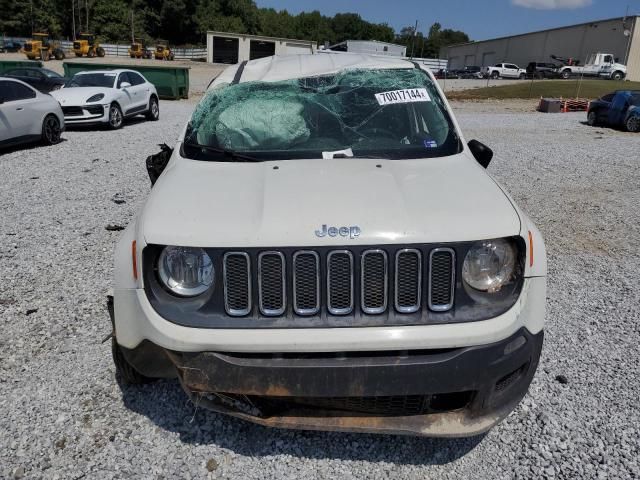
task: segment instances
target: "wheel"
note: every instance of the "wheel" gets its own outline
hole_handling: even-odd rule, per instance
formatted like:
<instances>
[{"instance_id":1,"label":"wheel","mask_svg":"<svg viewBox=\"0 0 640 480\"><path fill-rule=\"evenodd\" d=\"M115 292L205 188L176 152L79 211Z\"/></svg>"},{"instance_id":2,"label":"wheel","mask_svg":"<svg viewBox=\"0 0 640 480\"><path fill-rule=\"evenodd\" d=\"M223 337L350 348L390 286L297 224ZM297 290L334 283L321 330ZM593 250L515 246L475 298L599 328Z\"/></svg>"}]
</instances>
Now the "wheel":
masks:
<instances>
[{"instance_id":1,"label":"wheel","mask_svg":"<svg viewBox=\"0 0 640 480\"><path fill-rule=\"evenodd\" d=\"M41 138L43 143L46 145L54 145L60 142L61 133L60 120L54 115L50 114L45 117L43 122L42 129L42 134Z\"/></svg>"},{"instance_id":2,"label":"wheel","mask_svg":"<svg viewBox=\"0 0 640 480\"><path fill-rule=\"evenodd\" d=\"M634 115L632 116L631 116L626 120L625 124L627 131L632 132L639 132L640 130L640 116Z\"/></svg>"},{"instance_id":3,"label":"wheel","mask_svg":"<svg viewBox=\"0 0 640 480\"><path fill-rule=\"evenodd\" d=\"M567 69L568 70L563 70L561 73L561 77L564 79L569 79L571 75L571 70Z\"/></svg>"},{"instance_id":4,"label":"wheel","mask_svg":"<svg viewBox=\"0 0 640 480\"><path fill-rule=\"evenodd\" d=\"M519 79L521 80L525 80L526 78L526 74L522 73L519 75Z\"/></svg>"},{"instance_id":5,"label":"wheel","mask_svg":"<svg viewBox=\"0 0 640 480\"><path fill-rule=\"evenodd\" d=\"M598 124L598 120L597 113L594 109L588 113L588 115L587 122L589 126L597 126Z\"/></svg>"},{"instance_id":6,"label":"wheel","mask_svg":"<svg viewBox=\"0 0 640 480\"><path fill-rule=\"evenodd\" d=\"M61 60L65 59L65 55L64 51L60 49L56 49L53 53L54 53L54 58L57 60Z\"/></svg>"},{"instance_id":7,"label":"wheel","mask_svg":"<svg viewBox=\"0 0 640 480\"><path fill-rule=\"evenodd\" d=\"M95 57L96 53L95 54L95 50L91 49L89 49L87 53L87 57L91 58Z\"/></svg>"},{"instance_id":8,"label":"wheel","mask_svg":"<svg viewBox=\"0 0 640 480\"><path fill-rule=\"evenodd\" d=\"M122 111L118 104L114 103L110 106L109 113L109 127L114 130L118 129L122 127L124 118L123 117Z\"/></svg>"},{"instance_id":9,"label":"wheel","mask_svg":"<svg viewBox=\"0 0 640 480\"><path fill-rule=\"evenodd\" d=\"M494 71L493 73L492 71L491 77L492 79L496 79L500 78L500 75L498 71Z\"/></svg>"},{"instance_id":10,"label":"wheel","mask_svg":"<svg viewBox=\"0 0 640 480\"><path fill-rule=\"evenodd\" d=\"M98 47L96 50L97 56L101 58L105 56L105 51L102 47Z\"/></svg>"},{"instance_id":11,"label":"wheel","mask_svg":"<svg viewBox=\"0 0 640 480\"><path fill-rule=\"evenodd\" d=\"M151 96L149 103L149 108L145 116L146 116L147 120L154 121L159 120L160 113L159 108L159 104L158 100L155 96Z\"/></svg>"},{"instance_id":12,"label":"wheel","mask_svg":"<svg viewBox=\"0 0 640 480\"><path fill-rule=\"evenodd\" d=\"M131 366L124 356L120 347L114 338L112 338L112 356L116 370L116 378L127 384L143 384L151 382L152 379L141 374Z\"/></svg>"},{"instance_id":13,"label":"wheel","mask_svg":"<svg viewBox=\"0 0 640 480\"><path fill-rule=\"evenodd\" d=\"M624 74L622 72L618 71L617 71L613 73L611 78L614 80L618 81L623 79L624 78Z\"/></svg>"},{"instance_id":14,"label":"wheel","mask_svg":"<svg viewBox=\"0 0 640 480\"><path fill-rule=\"evenodd\" d=\"M82 57L82 53L75 52L75 56L78 57Z\"/></svg>"}]
</instances>

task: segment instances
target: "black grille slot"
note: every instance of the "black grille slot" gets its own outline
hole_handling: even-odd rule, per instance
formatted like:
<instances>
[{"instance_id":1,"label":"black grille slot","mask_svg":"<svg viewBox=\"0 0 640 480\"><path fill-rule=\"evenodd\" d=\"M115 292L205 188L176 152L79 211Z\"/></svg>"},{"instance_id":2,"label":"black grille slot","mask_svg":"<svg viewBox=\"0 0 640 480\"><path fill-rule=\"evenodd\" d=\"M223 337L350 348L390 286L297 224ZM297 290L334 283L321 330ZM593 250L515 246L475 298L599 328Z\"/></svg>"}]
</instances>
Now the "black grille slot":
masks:
<instances>
[{"instance_id":1,"label":"black grille slot","mask_svg":"<svg viewBox=\"0 0 640 480\"><path fill-rule=\"evenodd\" d=\"M231 252L224 255L223 266L225 304L225 308L228 314L234 316L240 316L247 315L251 310L251 293L250 262L248 254L241 252Z\"/></svg>"},{"instance_id":2,"label":"black grille slot","mask_svg":"<svg viewBox=\"0 0 640 480\"><path fill-rule=\"evenodd\" d=\"M80 116L84 115L82 107L73 106L69 106L67 107L62 107L63 115L66 116Z\"/></svg>"},{"instance_id":3,"label":"black grille slot","mask_svg":"<svg viewBox=\"0 0 640 480\"><path fill-rule=\"evenodd\" d=\"M405 249L397 252L396 258L395 281L395 307L398 312L403 313L413 313L419 310L421 306L422 282L422 256L419 250L411 249Z\"/></svg>"},{"instance_id":4,"label":"black grille slot","mask_svg":"<svg viewBox=\"0 0 640 480\"><path fill-rule=\"evenodd\" d=\"M387 279L388 275L387 270L387 254L382 250L369 250L362 253L361 268L361 291L362 309L364 313L371 314L379 314L385 312L387 305Z\"/></svg>"},{"instance_id":5,"label":"black grille slot","mask_svg":"<svg viewBox=\"0 0 640 480\"><path fill-rule=\"evenodd\" d=\"M328 308L329 312L334 315L345 315L352 312L354 303L353 286L353 257L350 251L343 250L329 252L327 259L327 286Z\"/></svg>"},{"instance_id":6,"label":"black grille slot","mask_svg":"<svg viewBox=\"0 0 640 480\"><path fill-rule=\"evenodd\" d=\"M264 315L273 316L282 315L286 308L285 258L283 254L279 252L262 252L259 256L258 277L260 310Z\"/></svg>"},{"instance_id":7,"label":"black grille slot","mask_svg":"<svg viewBox=\"0 0 640 480\"><path fill-rule=\"evenodd\" d=\"M453 290L455 282L455 254L453 250L448 248L441 248L432 250L430 254L429 275L429 308L434 311L446 311L452 308L454 291Z\"/></svg>"},{"instance_id":8,"label":"black grille slot","mask_svg":"<svg viewBox=\"0 0 640 480\"><path fill-rule=\"evenodd\" d=\"M294 264L293 268L294 282L293 280L294 298L294 311L300 315L309 315L318 314L320 307L320 298L319 257L317 253L312 251L299 251L294 254L293 259Z\"/></svg>"},{"instance_id":9,"label":"black grille slot","mask_svg":"<svg viewBox=\"0 0 640 480\"><path fill-rule=\"evenodd\" d=\"M90 105L85 107L88 112L93 115L101 114L105 112L102 105Z\"/></svg>"}]
</instances>

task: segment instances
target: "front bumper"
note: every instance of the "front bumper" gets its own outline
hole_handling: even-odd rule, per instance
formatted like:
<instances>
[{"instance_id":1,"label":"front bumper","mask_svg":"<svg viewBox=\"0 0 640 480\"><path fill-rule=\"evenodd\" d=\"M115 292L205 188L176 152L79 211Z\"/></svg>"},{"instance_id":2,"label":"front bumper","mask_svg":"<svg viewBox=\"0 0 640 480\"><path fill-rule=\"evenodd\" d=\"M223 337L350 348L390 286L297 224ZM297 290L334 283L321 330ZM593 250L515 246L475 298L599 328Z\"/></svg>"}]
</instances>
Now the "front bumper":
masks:
<instances>
[{"instance_id":1,"label":"front bumper","mask_svg":"<svg viewBox=\"0 0 640 480\"><path fill-rule=\"evenodd\" d=\"M65 121L69 126L78 125L91 125L107 123L109 119L109 105L103 105L98 104L94 105L70 106L63 106L63 112ZM71 110L73 114L68 113Z\"/></svg>"},{"instance_id":2,"label":"front bumper","mask_svg":"<svg viewBox=\"0 0 640 480\"><path fill-rule=\"evenodd\" d=\"M491 428L507 416L525 395L537 368L543 341L543 332L534 335L524 327L506 339L487 345L457 348L408 351L322 353L312 354L251 354L215 352L183 353L163 349L147 341L134 349L123 349L126 359L140 372L149 376L177 376L194 403L227 414L267 426L300 429L402 434L439 437L461 437L479 434Z\"/></svg>"}]
</instances>

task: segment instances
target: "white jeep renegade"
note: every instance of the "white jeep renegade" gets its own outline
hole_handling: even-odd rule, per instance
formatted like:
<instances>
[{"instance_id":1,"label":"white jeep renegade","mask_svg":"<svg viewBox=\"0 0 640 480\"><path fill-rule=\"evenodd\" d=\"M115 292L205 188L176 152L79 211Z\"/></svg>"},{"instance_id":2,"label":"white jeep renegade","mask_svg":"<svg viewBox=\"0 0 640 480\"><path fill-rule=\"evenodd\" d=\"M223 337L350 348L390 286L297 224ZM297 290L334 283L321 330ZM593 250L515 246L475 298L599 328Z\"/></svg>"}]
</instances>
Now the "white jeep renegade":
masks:
<instances>
[{"instance_id":1,"label":"white jeep renegade","mask_svg":"<svg viewBox=\"0 0 640 480\"><path fill-rule=\"evenodd\" d=\"M485 170L493 152L477 141L466 142L434 76L407 60L346 54L318 54L267 58L230 67L215 80L196 109L166 166L154 156L147 160L152 180L163 170L141 212L126 229L116 249L114 295L110 310L114 327L113 352L118 375L125 383L176 377L194 402L224 413L269 426L439 436L471 436L487 430L506 417L525 395L538 365L543 339L546 281L546 256L543 240L532 222Z\"/></svg>"}]
</instances>

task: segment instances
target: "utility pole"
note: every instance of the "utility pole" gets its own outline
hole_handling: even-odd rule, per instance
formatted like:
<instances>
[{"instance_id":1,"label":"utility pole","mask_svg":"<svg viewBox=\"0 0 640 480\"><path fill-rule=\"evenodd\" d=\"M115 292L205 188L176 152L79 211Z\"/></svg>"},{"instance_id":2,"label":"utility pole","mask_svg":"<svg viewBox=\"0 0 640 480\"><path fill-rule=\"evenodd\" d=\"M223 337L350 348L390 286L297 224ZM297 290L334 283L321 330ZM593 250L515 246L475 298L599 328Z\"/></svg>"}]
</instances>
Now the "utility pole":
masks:
<instances>
[{"instance_id":1,"label":"utility pole","mask_svg":"<svg viewBox=\"0 0 640 480\"><path fill-rule=\"evenodd\" d=\"M88 0L85 0L85 4L86 20L86 32L89 32L89 13L88 4Z\"/></svg>"},{"instance_id":2,"label":"utility pole","mask_svg":"<svg viewBox=\"0 0 640 480\"><path fill-rule=\"evenodd\" d=\"M75 42L76 36L75 17L75 0L71 0L72 6L72 27L73 39Z\"/></svg>"},{"instance_id":3,"label":"utility pole","mask_svg":"<svg viewBox=\"0 0 640 480\"><path fill-rule=\"evenodd\" d=\"M411 58L413 58L414 54L415 41L417 33L418 24L418 20L416 20L411 43Z\"/></svg>"},{"instance_id":4,"label":"utility pole","mask_svg":"<svg viewBox=\"0 0 640 480\"><path fill-rule=\"evenodd\" d=\"M134 12L132 8L131 13L131 27L132 43L136 42L135 41L134 28Z\"/></svg>"}]
</instances>

